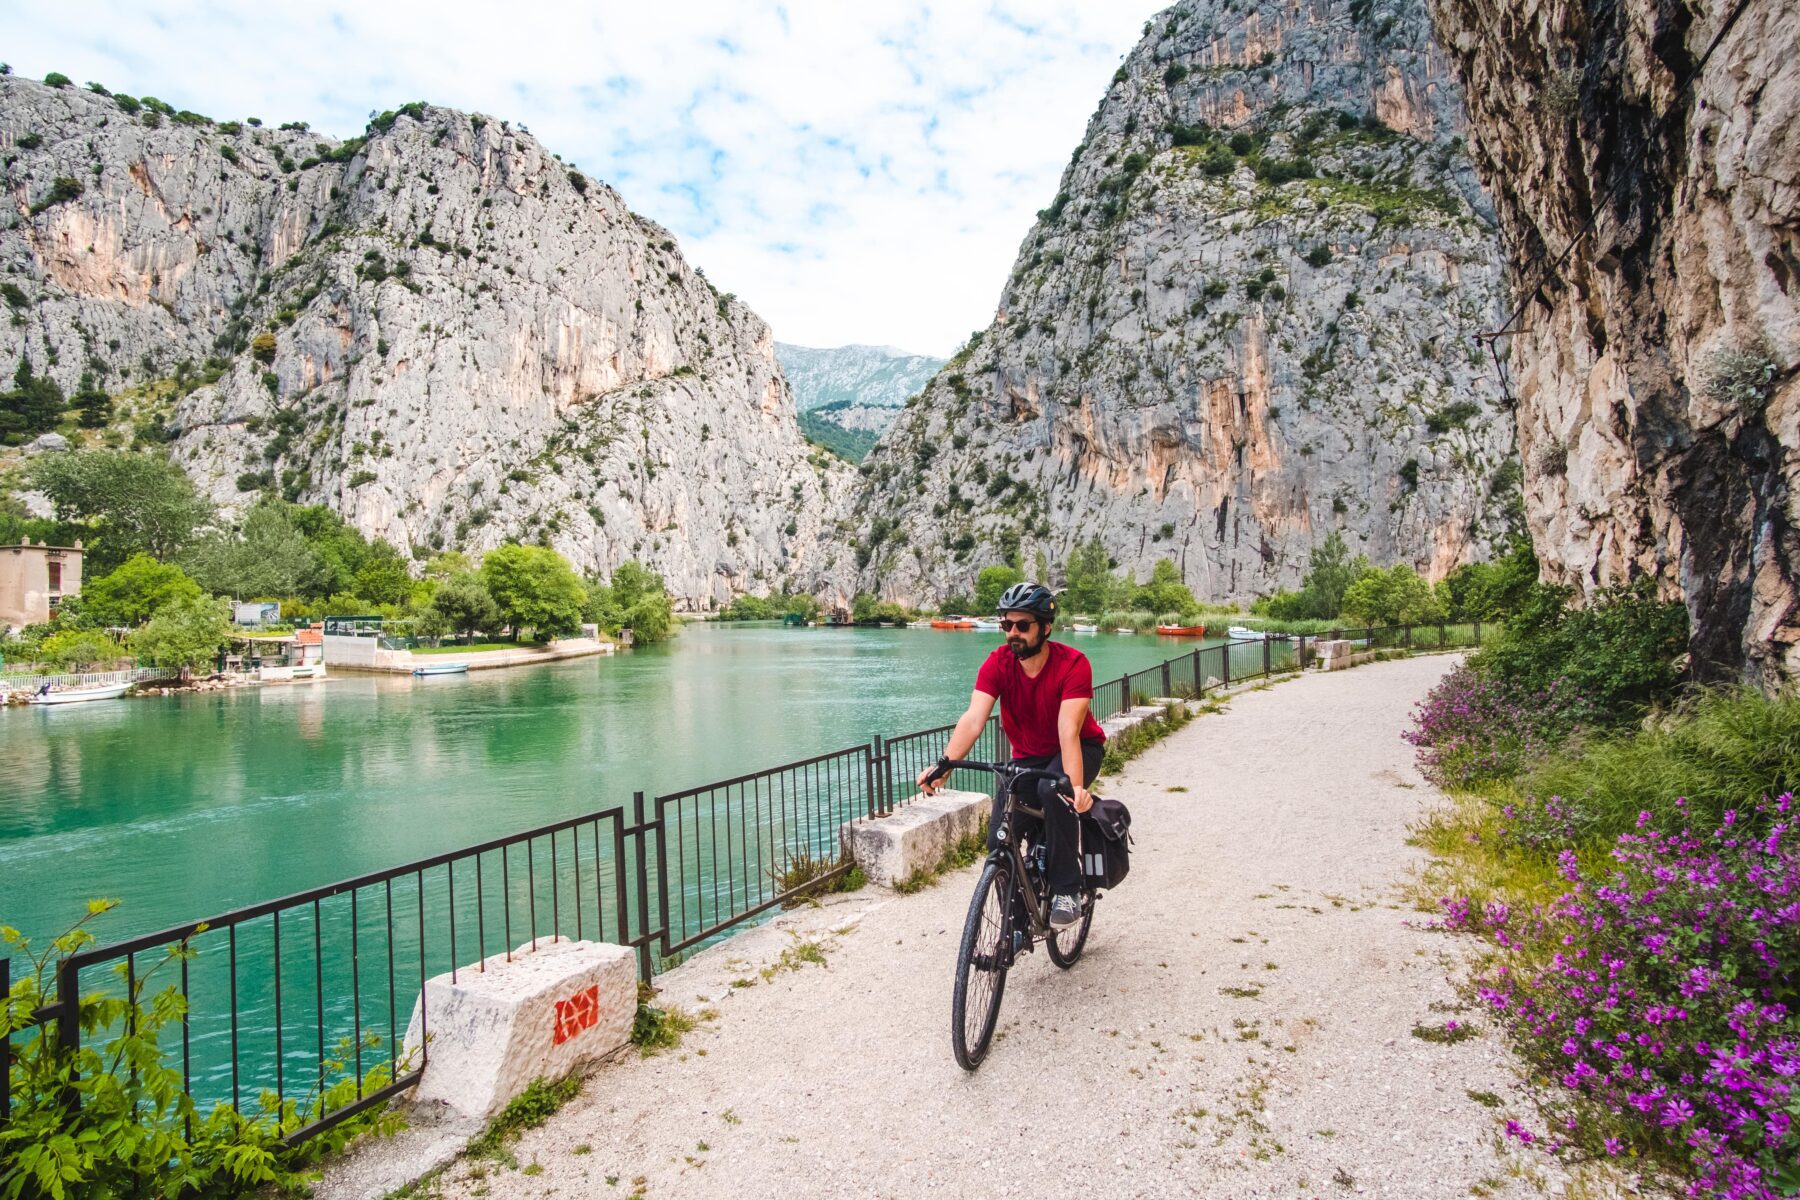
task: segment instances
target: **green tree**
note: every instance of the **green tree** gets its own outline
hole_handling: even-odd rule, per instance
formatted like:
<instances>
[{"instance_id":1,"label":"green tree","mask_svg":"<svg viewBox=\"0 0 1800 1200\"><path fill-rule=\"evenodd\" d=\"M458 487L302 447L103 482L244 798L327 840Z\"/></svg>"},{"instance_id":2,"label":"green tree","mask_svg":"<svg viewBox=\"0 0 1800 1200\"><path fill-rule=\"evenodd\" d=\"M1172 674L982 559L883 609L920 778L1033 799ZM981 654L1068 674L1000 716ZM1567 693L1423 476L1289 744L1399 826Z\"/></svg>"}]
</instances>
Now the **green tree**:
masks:
<instances>
[{"instance_id":1,"label":"green tree","mask_svg":"<svg viewBox=\"0 0 1800 1200\"><path fill-rule=\"evenodd\" d=\"M976 609L984 614L994 612L1001 597L1008 588L1023 581L1023 572L1013 565L991 565L981 570L977 578L975 601Z\"/></svg>"},{"instance_id":2,"label":"green tree","mask_svg":"<svg viewBox=\"0 0 1800 1200\"><path fill-rule=\"evenodd\" d=\"M588 619L614 635L631 628L634 644L648 644L666 640L674 631L673 599L667 594L665 581L661 575L636 560L629 560L619 565L608 584L592 583L586 613Z\"/></svg>"},{"instance_id":3,"label":"green tree","mask_svg":"<svg viewBox=\"0 0 1800 1200\"><path fill-rule=\"evenodd\" d=\"M1538 580L1539 565L1530 543L1520 538L1502 558L1490 562L1465 564L1450 573L1441 584L1450 618L1459 621L1490 621L1503 620L1526 604Z\"/></svg>"},{"instance_id":4,"label":"green tree","mask_svg":"<svg viewBox=\"0 0 1800 1200\"><path fill-rule=\"evenodd\" d=\"M58 667L75 668L113 662L122 655L124 649L112 637L98 629L67 629L52 634L42 640L37 651L37 661Z\"/></svg>"},{"instance_id":5,"label":"green tree","mask_svg":"<svg viewBox=\"0 0 1800 1200\"><path fill-rule=\"evenodd\" d=\"M197 528L212 519L212 506L197 495L189 478L177 465L155 454L95 450L38 456L25 471L29 485L47 496L59 519L79 526L88 534L87 568L107 572L140 551L166 562L192 542Z\"/></svg>"},{"instance_id":6,"label":"green tree","mask_svg":"<svg viewBox=\"0 0 1800 1200\"><path fill-rule=\"evenodd\" d=\"M206 591L240 598L324 595L333 576L329 567L314 550L292 518L293 507L271 496L257 503L245 517L241 532L220 531L200 540L186 556L190 574Z\"/></svg>"},{"instance_id":7,"label":"green tree","mask_svg":"<svg viewBox=\"0 0 1800 1200\"><path fill-rule=\"evenodd\" d=\"M1398 625L1436 622L1444 617L1437 595L1428 583L1408 564L1399 563L1385 570L1369 567L1344 591L1341 615L1376 625Z\"/></svg>"},{"instance_id":8,"label":"green tree","mask_svg":"<svg viewBox=\"0 0 1800 1200\"><path fill-rule=\"evenodd\" d=\"M1062 598L1062 606L1069 612L1088 614L1098 613L1106 607L1111 565L1106 549L1097 535L1076 548L1069 560L1066 577L1067 585Z\"/></svg>"},{"instance_id":9,"label":"green tree","mask_svg":"<svg viewBox=\"0 0 1800 1200\"><path fill-rule=\"evenodd\" d=\"M1308 612L1303 615L1322 619L1333 619L1341 611L1345 592L1369 565L1366 557L1358 556L1353 559L1341 533L1335 530L1310 554L1308 571L1303 581L1302 589L1307 595Z\"/></svg>"},{"instance_id":10,"label":"green tree","mask_svg":"<svg viewBox=\"0 0 1800 1200\"><path fill-rule=\"evenodd\" d=\"M541 637L563 636L578 629L588 594L570 564L556 551L547 547L507 544L487 553L482 563L481 576L502 617L513 629L515 637L522 628L531 628Z\"/></svg>"},{"instance_id":11,"label":"green tree","mask_svg":"<svg viewBox=\"0 0 1800 1200\"><path fill-rule=\"evenodd\" d=\"M101 625L135 626L143 623L172 600L197 598L203 593L198 584L176 565L160 562L147 554L135 554L110 573L85 581L82 594L84 613Z\"/></svg>"},{"instance_id":12,"label":"green tree","mask_svg":"<svg viewBox=\"0 0 1800 1200\"><path fill-rule=\"evenodd\" d=\"M77 410L79 423L83 428L101 428L111 420L113 408L111 399L103 389L97 386L91 372L83 372L77 390L71 401L71 406Z\"/></svg>"},{"instance_id":13,"label":"green tree","mask_svg":"<svg viewBox=\"0 0 1800 1200\"><path fill-rule=\"evenodd\" d=\"M65 396L60 386L51 377L34 375L29 359L22 356L15 370L13 390L0 395L0 416L5 420L0 431L33 434L53 430L61 419L65 406Z\"/></svg>"},{"instance_id":14,"label":"green tree","mask_svg":"<svg viewBox=\"0 0 1800 1200\"><path fill-rule=\"evenodd\" d=\"M193 668L210 663L233 635L229 602L209 595L174 600L163 608L129 640L132 652L162 669L178 669L184 679Z\"/></svg>"},{"instance_id":15,"label":"green tree","mask_svg":"<svg viewBox=\"0 0 1800 1200\"><path fill-rule=\"evenodd\" d=\"M288 506L290 521L302 534L325 568L325 577L320 586L320 595L336 592L359 591L355 579L375 551L370 541L358 530L348 524L338 513L323 505Z\"/></svg>"},{"instance_id":16,"label":"green tree","mask_svg":"<svg viewBox=\"0 0 1800 1200\"><path fill-rule=\"evenodd\" d=\"M427 610L439 615L448 629L467 637L477 632L497 630L502 623L501 612L479 575L463 574L452 577L439 585Z\"/></svg>"},{"instance_id":17,"label":"green tree","mask_svg":"<svg viewBox=\"0 0 1800 1200\"><path fill-rule=\"evenodd\" d=\"M407 561L396 548L384 540L376 539L369 544L368 552L354 574L352 585L356 594L377 604L404 604L410 596L414 585Z\"/></svg>"},{"instance_id":18,"label":"green tree","mask_svg":"<svg viewBox=\"0 0 1800 1200\"><path fill-rule=\"evenodd\" d=\"M1198 611L1199 605L1191 591L1182 580L1179 569L1172 559L1164 558L1155 562L1150 581L1137 590L1136 601L1139 606L1157 614L1175 613L1184 615Z\"/></svg>"}]
</instances>

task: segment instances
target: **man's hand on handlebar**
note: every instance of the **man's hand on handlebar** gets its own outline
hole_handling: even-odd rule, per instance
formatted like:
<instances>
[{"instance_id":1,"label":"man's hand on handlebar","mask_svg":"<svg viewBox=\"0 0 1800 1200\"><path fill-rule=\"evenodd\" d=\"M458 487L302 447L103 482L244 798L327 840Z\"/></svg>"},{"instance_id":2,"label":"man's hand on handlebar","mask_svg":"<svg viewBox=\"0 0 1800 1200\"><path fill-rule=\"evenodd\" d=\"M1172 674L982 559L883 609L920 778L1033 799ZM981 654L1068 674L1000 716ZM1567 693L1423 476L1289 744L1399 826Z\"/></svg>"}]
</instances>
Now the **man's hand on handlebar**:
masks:
<instances>
[{"instance_id":1,"label":"man's hand on handlebar","mask_svg":"<svg viewBox=\"0 0 1800 1200\"><path fill-rule=\"evenodd\" d=\"M1085 813L1092 807L1093 799L1091 794L1086 788L1077 786L1073 788L1070 803L1076 813L1081 814Z\"/></svg>"},{"instance_id":2,"label":"man's hand on handlebar","mask_svg":"<svg viewBox=\"0 0 1800 1200\"><path fill-rule=\"evenodd\" d=\"M934 795L941 786L948 775L948 771L940 764L932 764L921 771L918 776L916 782L921 792L927 795Z\"/></svg>"}]
</instances>

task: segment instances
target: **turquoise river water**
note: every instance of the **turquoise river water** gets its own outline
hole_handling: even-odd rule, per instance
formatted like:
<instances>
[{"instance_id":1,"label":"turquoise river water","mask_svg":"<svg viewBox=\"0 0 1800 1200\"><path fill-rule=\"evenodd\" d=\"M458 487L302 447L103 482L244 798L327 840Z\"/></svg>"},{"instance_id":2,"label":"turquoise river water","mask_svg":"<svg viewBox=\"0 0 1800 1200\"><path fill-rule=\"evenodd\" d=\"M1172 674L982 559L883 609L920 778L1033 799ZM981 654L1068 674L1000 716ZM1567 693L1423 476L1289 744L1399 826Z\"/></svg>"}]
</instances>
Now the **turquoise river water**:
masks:
<instances>
[{"instance_id":1,"label":"turquoise river water","mask_svg":"<svg viewBox=\"0 0 1800 1200\"><path fill-rule=\"evenodd\" d=\"M0 712L0 920L38 937L63 929L93 896L124 902L95 932L108 942L621 803L639 789L652 796L866 741L953 721L969 692L976 666L999 635L903 629L820 629L695 624L666 646L546 666L422 680L341 673L327 682ZM1196 645L1157 637L1102 634L1069 638L1092 658L1100 681L1149 666Z\"/></svg>"}]
</instances>

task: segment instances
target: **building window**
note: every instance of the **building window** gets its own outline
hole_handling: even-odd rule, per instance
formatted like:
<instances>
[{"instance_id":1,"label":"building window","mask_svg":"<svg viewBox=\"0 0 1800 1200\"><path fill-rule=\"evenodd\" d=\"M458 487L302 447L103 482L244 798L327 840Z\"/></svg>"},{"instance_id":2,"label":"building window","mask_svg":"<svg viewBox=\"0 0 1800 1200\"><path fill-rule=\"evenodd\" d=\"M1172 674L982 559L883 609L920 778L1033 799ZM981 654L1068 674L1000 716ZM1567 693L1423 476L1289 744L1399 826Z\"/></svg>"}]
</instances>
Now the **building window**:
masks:
<instances>
[{"instance_id":1,"label":"building window","mask_svg":"<svg viewBox=\"0 0 1800 1200\"><path fill-rule=\"evenodd\" d=\"M49 592L60 593L62 589L62 563L53 561L47 563Z\"/></svg>"}]
</instances>

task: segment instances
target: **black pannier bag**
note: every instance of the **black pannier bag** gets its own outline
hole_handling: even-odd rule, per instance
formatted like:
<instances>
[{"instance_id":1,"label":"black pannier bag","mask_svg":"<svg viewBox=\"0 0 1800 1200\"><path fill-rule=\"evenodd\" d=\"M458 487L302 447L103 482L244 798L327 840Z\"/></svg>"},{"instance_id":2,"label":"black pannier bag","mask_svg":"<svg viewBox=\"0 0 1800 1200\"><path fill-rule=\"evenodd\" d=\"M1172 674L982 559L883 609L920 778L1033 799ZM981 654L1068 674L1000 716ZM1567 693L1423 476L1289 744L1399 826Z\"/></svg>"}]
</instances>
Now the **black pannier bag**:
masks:
<instances>
[{"instance_id":1,"label":"black pannier bag","mask_svg":"<svg viewBox=\"0 0 1800 1200\"><path fill-rule=\"evenodd\" d=\"M1095 797L1091 808L1079 820L1079 843L1083 874L1089 887L1109 889L1118 886L1129 872L1130 813L1122 802Z\"/></svg>"}]
</instances>

